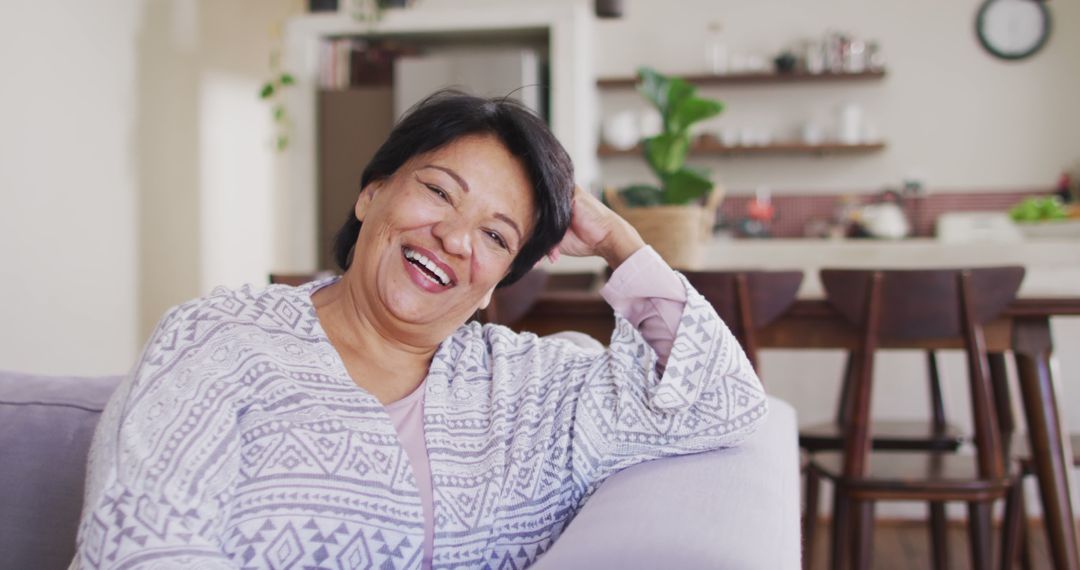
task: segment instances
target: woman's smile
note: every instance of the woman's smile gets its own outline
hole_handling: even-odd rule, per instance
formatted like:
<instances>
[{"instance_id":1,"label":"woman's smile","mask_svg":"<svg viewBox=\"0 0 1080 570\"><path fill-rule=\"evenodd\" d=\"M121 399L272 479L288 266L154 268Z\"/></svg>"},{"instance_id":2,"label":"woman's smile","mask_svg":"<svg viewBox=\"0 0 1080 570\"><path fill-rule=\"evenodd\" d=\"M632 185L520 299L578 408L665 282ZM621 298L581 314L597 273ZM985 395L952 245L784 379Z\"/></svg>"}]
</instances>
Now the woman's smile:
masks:
<instances>
[{"instance_id":1,"label":"woman's smile","mask_svg":"<svg viewBox=\"0 0 1080 570\"><path fill-rule=\"evenodd\" d=\"M412 281L424 290L435 293L441 293L457 285L457 279L453 269L441 261L432 253L428 250L414 246L403 246L402 251L402 257L406 269Z\"/></svg>"}]
</instances>

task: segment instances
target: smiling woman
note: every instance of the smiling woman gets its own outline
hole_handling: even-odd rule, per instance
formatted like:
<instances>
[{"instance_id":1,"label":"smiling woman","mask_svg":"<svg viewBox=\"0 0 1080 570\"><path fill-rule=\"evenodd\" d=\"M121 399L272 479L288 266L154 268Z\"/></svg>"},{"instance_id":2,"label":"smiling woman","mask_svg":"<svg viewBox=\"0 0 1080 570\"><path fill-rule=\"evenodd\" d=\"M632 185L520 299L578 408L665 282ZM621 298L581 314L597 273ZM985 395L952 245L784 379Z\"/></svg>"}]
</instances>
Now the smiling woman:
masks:
<instances>
[{"instance_id":1,"label":"smiling woman","mask_svg":"<svg viewBox=\"0 0 1080 570\"><path fill-rule=\"evenodd\" d=\"M364 299L374 292L380 299L375 308L383 308L401 320L426 327L458 326L478 309L486 307L496 286L509 278L515 260L533 233L535 218L531 185L520 160L514 156L492 135L468 135L434 151L413 157L391 176L369 182L361 192L354 211L356 220L368 220L358 233L353 251L359 252L346 268L346 283L365 291ZM547 228L547 244L548 250L558 243L560 227ZM427 330L447 336L451 330Z\"/></svg>"},{"instance_id":2,"label":"smiling woman","mask_svg":"<svg viewBox=\"0 0 1080 570\"><path fill-rule=\"evenodd\" d=\"M86 498L73 568L261 568L316 567L442 568L527 567L542 555L599 485L616 471L648 460L736 445L755 430L766 414L766 399L750 363L712 307L644 242L631 226L589 194L574 188L572 163L544 123L516 103L448 92L429 97L400 122L364 172L357 200L337 238L335 254L345 274L298 287L222 290L172 309L161 321L138 364L113 396L97 427L89 462ZM602 293L618 315L610 347L599 350L467 321L498 287L516 281L545 255L601 256L614 271Z\"/></svg>"},{"instance_id":3,"label":"smiling woman","mask_svg":"<svg viewBox=\"0 0 1080 570\"><path fill-rule=\"evenodd\" d=\"M408 161L467 136L486 136L499 143L516 163L516 170L523 171L534 208L529 224L537 231L522 245L509 273L500 284L506 285L515 281L526 273L561 240L570 222L570 206L573 187L573 167L569 156L541 119L513 99L485 100L454 91L443 91L434 94L411 109L394 129L363 172L360 184L363 189L373 182L390 178ZM335 240L335 260L343 270L348 269L362 219L350 213ZM455 181L465 190L459 175Z\"/></svg>"}]
</instances>

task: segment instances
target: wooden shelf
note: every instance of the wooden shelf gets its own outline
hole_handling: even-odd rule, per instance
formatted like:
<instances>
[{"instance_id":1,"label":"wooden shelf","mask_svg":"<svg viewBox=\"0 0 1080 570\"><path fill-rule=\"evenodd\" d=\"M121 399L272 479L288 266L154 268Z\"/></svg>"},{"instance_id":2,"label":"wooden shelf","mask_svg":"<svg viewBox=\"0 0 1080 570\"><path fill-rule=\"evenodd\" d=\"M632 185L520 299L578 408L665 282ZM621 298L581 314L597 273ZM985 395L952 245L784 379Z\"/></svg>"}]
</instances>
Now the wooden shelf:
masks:
<instances>
[{"instance_id":1,"label":"wooden shelf","mask_svg":"<svg viewBox=\"0 0 1080 570\"><path fill-rule=\"evenodd\" d=\"M713 85L752 85L775 84L804 83L826 83L833 82L881 80L887 75L885 70L854 73L829 73L813 74L802 71L794 71L785 73L771 72L734 73L719 75L708 74L679 76L689 82L698 86ZM601 89L633 88L637 83L637 77L615 77L597 79L597 85Z\"/></svg>"},{"instance_id":2,"label":"wooden shelf","mask_svg":"<svg viewBox=\"0 0 1080 570\"><path fill-rule=\"evenodd\" d=\"M766 145L754 146L727 146L710 137L702 137L691 147L690 155L697 156L808 155L816 155L820 156L844 154L867 154L877 152L886 148L886 143L882 142L857 144L827 143L810 145L800 142L777 142ZM619 150L602 143L598 149L598 157L643 157L643 151L640 145L626 150Z\"/></svg>"}]
</instances>

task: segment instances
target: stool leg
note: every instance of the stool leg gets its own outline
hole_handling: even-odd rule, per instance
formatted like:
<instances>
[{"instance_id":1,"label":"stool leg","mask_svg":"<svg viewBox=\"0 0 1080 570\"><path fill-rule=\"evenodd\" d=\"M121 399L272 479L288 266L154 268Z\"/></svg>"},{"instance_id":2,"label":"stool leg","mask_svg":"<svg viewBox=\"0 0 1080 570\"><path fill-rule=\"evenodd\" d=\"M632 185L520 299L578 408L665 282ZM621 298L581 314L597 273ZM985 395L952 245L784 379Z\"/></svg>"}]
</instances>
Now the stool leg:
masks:
<instances>
[{"instance_id":1,"label":"stool leg","mask_svg":"<svg viewBox=\"0 0 1080 570\"><path fill-rule=\"evenodd\" d=\"M1026 499L1022 490L1018 494L1017 498L1018 502L1018 510L1021 516L1020 531L1020 542L1021 568L1024 570L1033 570L1034 566L1029 521L1026 510Z\"/></svg>"},{"instance_id":2,"label":"stool leg","mask_svg":"<svg viewBox=\"0 0 1080 570\"><path fill-rule=\"evenodd\" d=\"M932 559L933 563L932 567L936 570L947 570L949 566L948 557L947 523L946 512L946 503L942 501L932 501L929 503L930 519L930 541L932 549Z\"/></svg>"},{"instance_id":3,"label":"stool leg","mask_svg":"<svg viewBox=\"0 0 1080 570\"><path fill-rule=\"evenodd\" d=\"M830 562L830 569L835 570L844 570L848 568L850 559L851 532L850 517L851 519L850 502L842 485L836 484L834 489L833 513Z\"/></svg>"},{"instance_id":4,"label":"stool leg","mask_svg":"<svg viewBox=\"0 0 1080 570\"><path fill-rule=\"evenodd\" d=\"M1011 570L1015 565L1021 537L1021 526L1023 518L1022 497L1022 478L1019 478L1012 486L1006 499L1004 521L1001 537L1002 541L1000 566L1002 570Z\"/></svg>"},{"instance_id":5,"label":"stool leg","mask_svg":"<svg viewBox=\"0 0 1080 570\"><path fill-rule=\"evenodd\" d=\"M871 564L873 547L874 515L874 502L869 500L852 501L852 512L855 518L854 522L855 530L854 534L855 540L852 551L852 568L859 570L869 570Z\"/></svg>"},{"instance_id":6,"label":"stool leg","mask_svg":"<svg viewBox=\"0 0 1080 570\"><path fill-rule=\"evenodd\" d=\"M984 501L970 501L968 505L968 526L971 554L972 568L976 570L990 570L992 565L992 557L991 512L992 502Z\"/></svg>"},{"instance_id":7,"label":"stool leg","mask_svg":"<svg viewBox=\"0 0 1080 570\"><path fill-rule=\"evenodd\" d=\"M820 477L812 466L806 469L806 480L805 507L803 537L804 542L803 557L803 569L809 570L813 565L815 551L816 531L819 513L819 507Z\"/></svg>"}]
</instances>

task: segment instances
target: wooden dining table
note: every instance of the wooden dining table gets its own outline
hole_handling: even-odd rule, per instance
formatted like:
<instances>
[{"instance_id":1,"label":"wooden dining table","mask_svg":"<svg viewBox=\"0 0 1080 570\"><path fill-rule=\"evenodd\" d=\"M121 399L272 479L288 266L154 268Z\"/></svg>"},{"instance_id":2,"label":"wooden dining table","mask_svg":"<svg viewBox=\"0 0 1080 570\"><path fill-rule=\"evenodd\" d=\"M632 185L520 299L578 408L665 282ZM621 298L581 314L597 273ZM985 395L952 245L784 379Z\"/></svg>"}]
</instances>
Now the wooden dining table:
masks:
<instances>
[{"instance_id":1,"label":"wooden dining table","mask_svg":"<svg viewBox=\"0 0 1080 570\"><path fill-rule=\"evenodd\" d=\"M1063 315L1080 316L1080 294L1079 290L1075 296L1033 296L1029 294L1015 299L1001 317L985 326L985 334L992 370L1004 371L1004 357L1010 353L1015 361L1035 473L1040 491L1045 525L1055 569L1080 570L1080 556L1071 499L1074 487L1072 480L1072 451L1059 406L1050 361L1053 348L1049 318ZM759 349L832 349L851 350L857 346L857 332L820 296L812 293L802 295L784 315L757 335ZM570 281L563 281L559 288L542 291L526 314L512 326L517 330L546 334L567 330L582 331L604 342L608 341L614 325L613 311L602 299L594 286L581 289L565 288ZM958 338L912 343L883 343L882 348L912 349L962 349Z\"/></svg>"}]
</instances>

